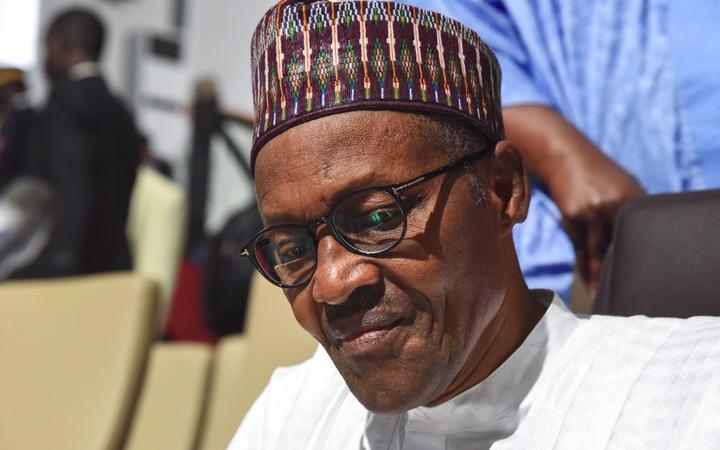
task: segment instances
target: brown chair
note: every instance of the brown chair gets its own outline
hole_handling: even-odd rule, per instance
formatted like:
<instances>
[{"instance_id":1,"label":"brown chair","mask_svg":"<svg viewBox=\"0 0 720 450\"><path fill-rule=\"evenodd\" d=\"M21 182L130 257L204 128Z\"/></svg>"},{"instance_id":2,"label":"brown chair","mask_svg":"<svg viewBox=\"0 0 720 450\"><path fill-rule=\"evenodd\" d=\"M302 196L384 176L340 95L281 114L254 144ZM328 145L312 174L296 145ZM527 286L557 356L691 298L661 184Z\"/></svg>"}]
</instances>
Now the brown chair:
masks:
<instances>
[{"instance_id":1,"label":"brown chair","mask_svg":"<svg viewBox=\"0 0 720 450\"><path fill-rule=\"evenodd\" d=\"M642 314L657 317L687 317L699 315L720 315L720 190L651 196L633 200L623 207L616 222L614 242L607 257L594 309L594 313L626 316Z\"/></svg>"}]
</instances>

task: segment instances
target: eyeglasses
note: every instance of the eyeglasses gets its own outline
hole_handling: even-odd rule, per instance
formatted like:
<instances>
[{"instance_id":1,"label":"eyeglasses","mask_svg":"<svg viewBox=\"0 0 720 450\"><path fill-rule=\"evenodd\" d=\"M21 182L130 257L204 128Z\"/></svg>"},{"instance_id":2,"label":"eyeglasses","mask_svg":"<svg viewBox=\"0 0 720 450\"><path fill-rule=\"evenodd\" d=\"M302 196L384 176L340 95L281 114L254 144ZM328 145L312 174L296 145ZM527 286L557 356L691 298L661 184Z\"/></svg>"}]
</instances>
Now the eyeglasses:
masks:
<instances>
[{"instance_id":1,"label":"eyeglasses","mask_svg":"<svg viewBox=\"0 0 720 450\"><path fill-rule=\"evenodd\" d=\"M366 188L343 197L330 209L329 214L312 223L305 225L284 224L268 227L257 233L243 249L241 255L251 258L258 271L273 284L283 288L292 288L302 286L312 278L317 266L317 241L314 231L322 224L327 225L332 236L346 249L356 254L367 256L379 256L393 249L404 239L407 229L407 216L400 197L401 193L468 163L482 159L495 145L491 141L484 149L457 161L399 184Z\"/></svg>"}]
</instances>

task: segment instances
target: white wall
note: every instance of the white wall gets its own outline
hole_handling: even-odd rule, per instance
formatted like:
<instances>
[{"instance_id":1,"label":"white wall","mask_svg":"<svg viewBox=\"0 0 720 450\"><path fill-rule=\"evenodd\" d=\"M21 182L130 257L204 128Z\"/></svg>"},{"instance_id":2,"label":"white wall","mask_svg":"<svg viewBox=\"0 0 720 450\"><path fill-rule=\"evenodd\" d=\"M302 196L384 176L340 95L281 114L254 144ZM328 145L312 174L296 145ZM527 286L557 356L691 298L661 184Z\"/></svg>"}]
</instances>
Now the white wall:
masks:
<instances>
[{"instance_id":1,"label":"white wall","mask_svg":"<svg viewBox=\"0 0 720 450\"><path fill-rule=\"evenodd\" d=\"M35 64L38 33L40 0L0 0L0 66L5 66L26 69L31 67Z\"/></svg>"},{"instance_id":2,"label":"white wall","mask_svg":"<svg viewBox=\"0 0 720 450\"><path fill-rule=\"evenodd\" d=\"M250 41L255 28L261 17L277 1L271 0L196 0L192 41L192 52L195 59L193 64L198 74L210 73L216 76L226 108L247 113L252 112L252 97L250 77Z\"/></svg>"},{"instance_id":3,"label":"white wall","mask_svg":"<svg viewBox=\"0 0 720 450\"><path fill-rule=\"evenodd\" d=\"M230 110L248 113L252 112L252 100L250 84L250 42L255 26L264 13L274 4L275 0L187 0L187 18L184 38L190 69L194 76L214 76L220 87L224 106ZM112 87L121 93L126 91L128 79L129 36L138 31L175 32L172 22L174 0L128 0L113 2L105 0L42 0L40 16L41 29L45 28L49 20L59 11L70 6L81 5L90 7L100 14L110 31L103 61L104 71ZM35 99L44 98L45 88L40 70L36 70L32 77ZM41 48L38 61L43 59ZM191 92L186 94L189 101ZM42 37L39 41L42 48Z\"/></svg>"}]
</instances>

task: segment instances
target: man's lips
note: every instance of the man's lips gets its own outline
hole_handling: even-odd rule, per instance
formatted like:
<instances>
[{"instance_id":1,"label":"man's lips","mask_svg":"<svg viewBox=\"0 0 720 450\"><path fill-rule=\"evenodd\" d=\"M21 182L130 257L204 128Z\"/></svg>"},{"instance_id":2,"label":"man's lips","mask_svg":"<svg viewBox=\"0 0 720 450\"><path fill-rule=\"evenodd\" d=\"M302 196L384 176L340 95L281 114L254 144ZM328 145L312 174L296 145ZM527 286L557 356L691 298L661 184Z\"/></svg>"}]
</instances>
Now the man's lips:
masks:
<instances>
[{"instance_id":1,"label":"man's lips","mask_svg":"<svg viewBox=\"0 0 720 450\"><path fill-rule=\"evenodd\" d=\"M348 343L366 340L368 338L379 338L386 332L391 330L396 327L403 324L406 320L398 315L392 314L372 312L368 312L345 319L335 320L329 326L331 335L337 343L341 345Z\"/></svg>"}]
</instances>

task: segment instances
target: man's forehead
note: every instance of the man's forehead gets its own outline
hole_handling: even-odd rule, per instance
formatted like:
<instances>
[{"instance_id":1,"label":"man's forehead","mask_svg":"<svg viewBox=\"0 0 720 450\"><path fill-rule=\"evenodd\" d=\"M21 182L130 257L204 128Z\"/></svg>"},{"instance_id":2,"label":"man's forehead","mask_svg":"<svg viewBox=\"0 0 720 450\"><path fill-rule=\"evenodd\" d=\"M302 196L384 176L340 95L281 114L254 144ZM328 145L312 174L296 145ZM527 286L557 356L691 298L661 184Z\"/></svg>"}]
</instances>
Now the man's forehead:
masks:
<instances>
[{"instance_id":1,"label":"man's forehead","mask_svg":"<svg viewBox=\"0 0 720 450\"><path fill-rule=\"evenodd\" d=\"M266 144L256 161L256 185L261 208L283 210L287 203L305 201L312 197L316 203L330 204L343 194L369 186L396 183L417 175L429 167L441 164L447 159L437 139L437 133L427 127L428 121L417 115L390 111L355 111L330 116L306 123L282 133Z\"/></svg>"},{"instance_id":2,"label":"man's forehead","mask_svg":"<svg viewBox=\"0 0 720 450\"><path fill-rule=\"evenodd\" d=\"M429 129L427 120L418 115L391 111L353 111L325 117L309 122L288 130L268 142L257 157L256 180L287 178L293 178L311 173L334 178L348 174L349 169L381 173L387 171L395 172L435 158L434 154L442 151L436 130Z\"/></svg>"}]
</instances>

